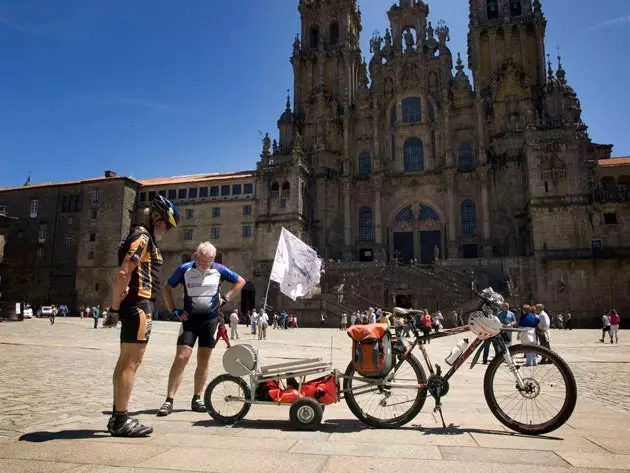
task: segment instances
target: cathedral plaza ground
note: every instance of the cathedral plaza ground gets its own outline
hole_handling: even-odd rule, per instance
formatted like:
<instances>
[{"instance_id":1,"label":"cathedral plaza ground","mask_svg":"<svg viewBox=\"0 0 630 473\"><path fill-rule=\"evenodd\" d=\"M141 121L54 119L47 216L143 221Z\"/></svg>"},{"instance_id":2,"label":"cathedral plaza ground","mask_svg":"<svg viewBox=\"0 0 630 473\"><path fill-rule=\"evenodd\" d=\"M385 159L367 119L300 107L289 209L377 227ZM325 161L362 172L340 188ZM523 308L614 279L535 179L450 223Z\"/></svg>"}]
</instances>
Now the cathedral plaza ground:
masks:
<instances>
[{"instance_id":1,"label":"cathedral plaza ground","mask_svg":"<svg viewBox=\"0 0 630 473\"><path fill-rule=\"evenodd\" d=\"M222 473L297 471L307 473L407 471L412 472L603 472L630 468L630 343L622 329L620 345L600 344L598 330L552 331L552 345L570 364L578 380L579 400L572 418L560 429L544 437L530 438L510 432L495 420L485 404L482 388L483 366L465 367L456 374L444 403L445 420L454 426L445 432L432 413L433 402L428 398L422 413L411 424L396 430L374 430L365 427L354 418L344 402L326 407L323 426L316 432L297 432L290 430L287 407L254 406L244 421L235 427L220 427L206 414L189 412L194 364L189 365L172 414L165 418L155 418L155 411L164 400L168 373L174 354L178 323L156 322L146 356L138 374L129 410L156 429L150 439L111 438L105 428L111 406L111 375L118 353L118 329L92 329L93 321L58 317L54 327L45 319L0 323L0 473L151 473L181 471L204 471ZM332 329L307 329L279 331L268 329L268 339L260 343L263 363L279 362L302 357L331 357L331 336L333 365L342 370L349 360L350 340L344 332ZM432 342L429 349L434 362L441 362L458 338L451 337ZM223 372L221 360L225 349L221 341L211 361L211 378ZM242 326L242 341L252 338Z\"/></svg>"}]
</instances>

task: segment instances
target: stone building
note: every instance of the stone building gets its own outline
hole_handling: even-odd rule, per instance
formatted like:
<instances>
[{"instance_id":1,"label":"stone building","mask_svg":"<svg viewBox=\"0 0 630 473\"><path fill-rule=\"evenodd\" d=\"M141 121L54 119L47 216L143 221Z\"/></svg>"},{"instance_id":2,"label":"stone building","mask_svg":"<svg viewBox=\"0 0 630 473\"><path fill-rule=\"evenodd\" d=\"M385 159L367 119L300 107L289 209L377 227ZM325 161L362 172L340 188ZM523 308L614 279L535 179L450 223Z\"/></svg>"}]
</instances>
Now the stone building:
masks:
<instances>
[{"instance_id":1,"label":"stone building","mask_svg":"<svg viewBox=\"0 0 630 473\"><path fill-rule=\"evenodd\" d=\"M8 242L4 270L15 264L30 270L7 272L13 297L74 298L77 304L100 302L113 270L118 240L127 230L133 208L140 209L158 192L175 201L182 213L182 224L161 241L167 272L189 258L198 242L209 239L217 245L219 259L249 280L238 305L243 311L262 304L280 231L283 226L316 248L326 261L320 294L293 303L279 293L276 283L270 286L268 305L300 313L302 323L316 320L322 309L334 314L370 305L406 305L446 310L471 302L471 287L491 285L509 296L511 303L544 302L552 312L569 310L586 324L593 324L605 309L630 310L630 210L627 187L630 180L630 158L611 158L612 146L592 143L581 117L580 103L559 57L552 62L545 51L546 22L540 0L470 0L467 58L449 51L449 26L431 21L428 5L419 0L400 0L387 11L389 24L382 36L377 33L370 40L371 58L365 63L359 44L362 17L355 0L300 0L301 29L292 49L293 90L278 121L278 138L266 136L256 170L225 174L209 174L137 181L112 175L92 180L0 190L0 203L19 219ZM63 198L79 203L76 212L63 211ZM94 188L103 191L94 202ZM33 201L40 202L33 218Z\"/></svg>"},{"instance_id":2,"label":"stone building","mask_svg":"<svg viewBox=\"0 0 630 473\"><path fill-rule=\"evenodd\" d=\"M133 216L135 193L140 184L107 170L104 177L73 181L32 185L29 180L23 187L0 190L0 206L18 219L10 226L1 271L4 301L29 301L35 306L47 304L66 304L72 308L80 304L109 304L109 290L117 265L117 249L124 229L128 229L130 221Z\"/></svg>"}]
</instances>

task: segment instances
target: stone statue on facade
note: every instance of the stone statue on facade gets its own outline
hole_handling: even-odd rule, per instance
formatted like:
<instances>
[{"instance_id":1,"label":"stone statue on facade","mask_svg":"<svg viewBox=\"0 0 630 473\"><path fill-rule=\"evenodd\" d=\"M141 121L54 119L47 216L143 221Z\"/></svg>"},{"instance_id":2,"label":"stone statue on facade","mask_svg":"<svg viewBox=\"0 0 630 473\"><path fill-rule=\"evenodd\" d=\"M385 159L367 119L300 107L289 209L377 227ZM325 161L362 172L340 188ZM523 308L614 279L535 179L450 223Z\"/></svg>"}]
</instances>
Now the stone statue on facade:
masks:
<instances>
[{"instance_id":1,"label":"stone statue on facade","mask_svg":"<svg viewBox=\"0 0 630 473\"><path fill-rule=\"evenodd\" d=\"M414 43L414 39L412 34L410 30L408 28L404 33L404 38L406 46L406 52L410 53L413 52L414 48L413 49Z\"/></svg>"},{"instance_id":2,"label":"stone statue on facade","mask_svg":"<svg viewBox=\"0 0 630 473\"><path fill-rule=\"evenodd\" d=\"M295 39L293 43L293 56L295 57L299 56L300 52L300 48L301 42L300 44L299 34L297 34Z\"/></svg>"},{"instance_id":3,"label":"stone statue on facade","mask_svg":"<svg viewBox=\"0 0 630 473\"><path fill-rule=\"evenodd\" d=\"M379 36L378 31L375 31L372 38L370 42L370 53L374 53L372 54L377 55L380 53L383 39Z\"/></svg>"},{"instance_id":4,"label":"stone statue on facade","mask_svg":"<svg viewBox=\"0 0 630 473\"><path fill-rule=\"evenodd\" d=\"M440 255L440 251L437 245L434 245L434 263L437 263L439 260Z\"/></svg>"},{"instance_id":5,"label":"stone statue on facade","mask_svg":"<svg viewBox=\"0 0 630 473\"><path fill-rule=\"evenodd\" d=\"M263 150L262 155L265 156L270 156L271 140L268 133L266 133L264 138L263 139Z\"/></svg>"}]
</instances>

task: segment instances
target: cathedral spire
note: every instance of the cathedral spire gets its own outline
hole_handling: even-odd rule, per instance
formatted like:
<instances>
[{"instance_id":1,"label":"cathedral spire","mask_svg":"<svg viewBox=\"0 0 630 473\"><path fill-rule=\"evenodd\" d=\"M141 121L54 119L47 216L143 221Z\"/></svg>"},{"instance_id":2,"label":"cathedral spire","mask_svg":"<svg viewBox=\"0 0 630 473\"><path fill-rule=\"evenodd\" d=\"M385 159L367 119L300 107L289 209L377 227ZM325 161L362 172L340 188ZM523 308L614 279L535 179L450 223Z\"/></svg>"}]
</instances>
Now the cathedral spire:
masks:
<instances>
[{"instance_id":1,"label":"cathedral spire","mask_svg":"<svg viewBox=\"0 0 630 473\"><path fill-rule=\"evenodd\" d=\"M548 72L548 82L551 83L554 81L554 75L550 58L550 56L551 55L547 54L548 62L547 60Z\"/></svg>"},{"instance_id":2,"label":"cathedral spire","mask_svg":"<svg viewBox=\"0 0 630 473\"><path fill-rule=\"evenodd\" d=\"M558 62L558 66L556 75L558 80L562 85L566 84L566 73L564 69L563 68L561 61L560 49L558 46L557 51L558 49L558 54L557 58Z\"/></svg>"}]
</instances>

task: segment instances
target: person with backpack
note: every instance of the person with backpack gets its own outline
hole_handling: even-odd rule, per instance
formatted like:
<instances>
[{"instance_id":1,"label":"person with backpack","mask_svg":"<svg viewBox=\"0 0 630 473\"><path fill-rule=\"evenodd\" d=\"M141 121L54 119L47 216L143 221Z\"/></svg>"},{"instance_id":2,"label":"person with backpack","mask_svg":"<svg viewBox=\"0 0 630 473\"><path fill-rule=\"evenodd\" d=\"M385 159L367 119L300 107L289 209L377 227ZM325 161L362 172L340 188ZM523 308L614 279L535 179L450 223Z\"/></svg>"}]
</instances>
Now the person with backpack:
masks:
<instances>
[{"instance_id":1,"label":"person with backpack","mask_svg":"<svg viewBox=\"0 0 630 473\"><path fill-rule=\"evenodd\" d=\"M610 339L610 343L613 344L613 337L615 343L618 343L618 333L620 321L620 316L614 308L609 314L610 329L609 331Z\"/></svg>"}]
</instances>

